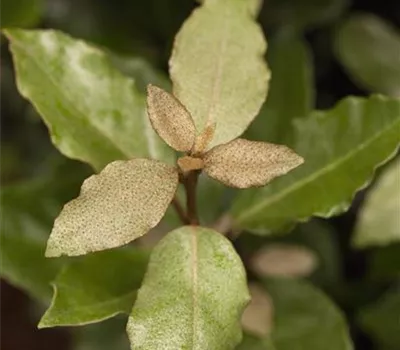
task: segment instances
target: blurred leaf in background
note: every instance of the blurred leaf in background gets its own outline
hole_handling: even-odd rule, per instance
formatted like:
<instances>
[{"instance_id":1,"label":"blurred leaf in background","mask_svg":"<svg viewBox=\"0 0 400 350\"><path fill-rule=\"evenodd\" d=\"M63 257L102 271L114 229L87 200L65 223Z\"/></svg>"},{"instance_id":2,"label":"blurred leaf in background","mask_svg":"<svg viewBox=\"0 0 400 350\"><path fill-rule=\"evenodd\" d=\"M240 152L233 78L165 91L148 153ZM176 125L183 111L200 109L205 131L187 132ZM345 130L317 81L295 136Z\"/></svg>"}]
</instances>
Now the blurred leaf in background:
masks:
<instances>
[{"instance_id":1,"label":"blurred leaf in background","mask_svg":"<svg viewBox=\"0 0 400 350\"><path fill-rule=\"evenodd\" d=\"M31 27L39 23L40 20L45 8L45 0L1 0L1 16L0 20L1 28L20 27Z\"/></svg>"},{"instance_id":2,"label":"blurred leaf in background","mask_svg":"<svg viewBox=\"0 0 400 350\"><path fill-rule=\"evenodd\" d=\"M392 96L400 97L400 31L396 28L378 17L370 14L360 13L351 16L341 24L336 34L335 41L335 52L338 59L343 66L356 83L372 92L383 93Z\"/></svg>"}]
</instances>

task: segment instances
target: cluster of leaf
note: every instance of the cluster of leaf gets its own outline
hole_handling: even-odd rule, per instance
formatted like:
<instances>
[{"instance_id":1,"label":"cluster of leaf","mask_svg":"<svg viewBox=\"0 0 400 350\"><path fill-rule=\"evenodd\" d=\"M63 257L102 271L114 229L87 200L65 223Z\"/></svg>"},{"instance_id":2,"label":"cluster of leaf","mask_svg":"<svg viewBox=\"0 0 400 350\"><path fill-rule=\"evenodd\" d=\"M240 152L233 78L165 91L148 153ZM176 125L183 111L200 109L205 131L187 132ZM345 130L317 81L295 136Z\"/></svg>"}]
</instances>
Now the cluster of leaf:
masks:
<instances>
[{"instance_id":1,"label":"cluster of leaf","mask_svg":"<svg viewBox=\"0 0 400 350\"><path fill-rule=\"evenodd\" d=\"M151 125L168 144L179 151L190 151L204 139L212 146L229 148L230 143L220 146L241 134L254 117L265 97L266 79L261 58L266 47L252 16L260 6L258 2L207 0L186 22L177 37L170 64L175 96L184 104L183 108L169 95L153 88L149 99L151 123L147 118L143 84L121 75L105 53L83 42L54 31L8 31L15 62L20 93L31 101L49 127L54 144L66 155L89 163L97 170L105 169L85 182L80 196L63 210L69 217L58 219L52 237L58 235L48 255L75 255L120 245L140 236L158 223L172 198L178 183L178 173L202 168L212 177L238 187L262 169L270 153L257 152L263 161L255 166L244 142L230 151L248 161L241 175L231 178L232 154L227 158L218 154L213 164L212 149L200 157L181 158L177 168L167 165L175 161L175 154L158 138ZM148 254L134 245L71 259L44 259L44 247L47 225L36 218L54 217L66 199L51 190L48 178L32 189L34 200L40 192L38 215L19 205L31 196L22 188L10 188L2 193L6 219L2 226L2 276L42 298L47 298L49 282L53 280L54 292L52 304L41 320L40 326L89 324L123 313L130 314L138 290L138 296L128 324L132 348L179 348L184 344L189 348L234 348L240 341L239 316L248 296L242 264L229 241L212 229L187 227L171 231L153 250L148 264ZM210 225L224 209L226 222L215 225L234 232L246 231L269 237L313 216L329 217L347 209L355 193L368 184L376 168L393 157L400 142L400 103L398 99L380 96L365 98L346 98L329 111L315 111L309 50L300 35L307 23L299 21L298 28L277 33L271 40L269 60L272 73L269 96L257 118L246 132L247 139L287 144L305 159L305 164L264 188L233 192L201 175L198 201L201 221ZM252 299L242 324L247 332L240 347L244 349L318 348L351 349L352 345L343 316L320 290L306 281L279 279L270 276L311 276L319 281L318 274L326 276L331 265L323 255L310 260L310 254L297 247L320 243L324 229L300 226L316 234L306 239L307 233L295 232L286 244L257 252L250 267L262 282L250 288ZM357 225L354 240L356 245L386 244L399 239L397 187L399 164L394 162L380 176L367 198ZM399 90L398 80L382 79L382 84L372 72L380 64L372 58L364 73L351 53L363 55L350 49L349 38L364 27L368 34L370 23L362 19L344 24L338 33L336 49L344 64L357 79L372 90L396 96ZM396 318L399 312L399 294L395 291L360 314L360 322L381 344L394 349L399 344L396 326L388 330L379 319ZM163 125L170 110L161 109L174 103L173 112L183 115L177 124ZM396 57L384 57L393 61L387 74L391 77L398 75ZM168 228L176 225L176 220L168 213L163 220ZM83 242L72 234L84 229L88 234ZM375 258L375 267L386 263L387 254ZM387 45L398 45L399 41L393 33ZM153 197L163 198L161 207L154 206ZM398 259L392 263L394 276L398 276ZM194 138L194 130L211 130ZM159 84L152 75L142 81ZM262 312L254 322L254 306ZM220 205L223 196L228 197L229 205ZM41 210L55 207L56 212L48 213ZM36 227L40 234L31 233L31 226ZM161 97L169 101L156 106ZM379 45L386 40L384 29ZM325 251L315 246L312 251Z\"/></svg>"}]
</instances>

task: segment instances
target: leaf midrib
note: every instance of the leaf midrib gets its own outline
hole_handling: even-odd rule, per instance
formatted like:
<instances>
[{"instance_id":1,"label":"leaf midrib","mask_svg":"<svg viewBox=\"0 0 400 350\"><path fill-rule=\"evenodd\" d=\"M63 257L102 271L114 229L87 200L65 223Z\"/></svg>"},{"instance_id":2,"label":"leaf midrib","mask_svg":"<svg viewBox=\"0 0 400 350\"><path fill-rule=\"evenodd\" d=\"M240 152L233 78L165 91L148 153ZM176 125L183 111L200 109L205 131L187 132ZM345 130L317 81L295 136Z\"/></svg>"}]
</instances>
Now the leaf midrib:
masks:
<instances>
[{"instance_id":1,"label":"leaf midrib","mask_svg":"<svg viewBox=\"0 0 400 350\"><path fill-rule=\"evenodd\" d=\"M192 349L196 348L195 347L195 342L197 331L196 333L198 314L198 265L197 267L198 261L198 248L197 235L198 233L193 226L192 231L191 239L192 253L192 305L193 309L192 330Z\"/></svg>"},{"instance_id":2,"label":"leaf midrib","mask_svg":"<svg viewBox=\"0 0 400 350\"><path fill-rule=\"evenodd\" d=\"M247 211L245 211L237 218L236 222L239 223L244 221L246 217L248 217L259 211L264 209L274 203L281 200L293 192L298 190L312 182L318 178L323 176L327 173L333 168L337 168L338 167L349 159L361 152L367 148L384 134L388 132L392 128L399 124L400 127L400 119L397 119L392 123L382 130L377 133L364 143L353 149L344 156L339 158L335 161L321 168L307 177L307 176L301 180L286 188L282 191L272 196L266 201L260 203Z\"/></svg>"},{"instance_id":3,"label":"leaf midrib","mask_svg":"<svg viewBox=\"0 0 400 350\"><path fill-rule=\"evenodd\" d=\"M92 126L102 138L105 138L117 151L121 153L124 158L128 158L128 154L113 140L101 129L97 125L92 123L90 118L85 118L85 114L76 107L71 98L65 90L60 91L60 88L54 80L51 74L36 60L35 55L31 54L30 50L19 44L18 40L15 40L11 34L9 37L13 45L14 45L27 56L29 57L34 64L47 77L49 82L53 85L60 96L64 96L65 100L69 106L71 110L75 111L77 115L80 115L81 120L89 122L88 124ZM24 94L32 103L36 106L36 103L30 98ZM18 61L17 57L14 56L14 60ZM22 89L20 89L22 95Z\"/></svg>"}]
</instances>

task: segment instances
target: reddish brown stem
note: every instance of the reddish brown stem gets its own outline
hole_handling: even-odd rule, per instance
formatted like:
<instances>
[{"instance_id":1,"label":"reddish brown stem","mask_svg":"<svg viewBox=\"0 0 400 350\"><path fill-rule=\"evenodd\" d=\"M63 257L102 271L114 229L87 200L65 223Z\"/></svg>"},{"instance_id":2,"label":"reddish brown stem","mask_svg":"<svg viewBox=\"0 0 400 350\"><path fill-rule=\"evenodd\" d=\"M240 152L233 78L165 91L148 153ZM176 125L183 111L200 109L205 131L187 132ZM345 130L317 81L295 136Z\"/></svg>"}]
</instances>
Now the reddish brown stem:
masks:
<instances>
[{"instance_id":1,"label":"reddish brown stem","mask_svg":"<svg viewBox=\"0 0 400 350\"><path fill-rule=\"evenodd\" d=\"M197 211L197 200L196 196L197 184L199 173L198 171L190 171L183 180L183 183L186 191L187 207L187 216L190 225L199 225L199 221Z\"/></svg>"}]
</instances>

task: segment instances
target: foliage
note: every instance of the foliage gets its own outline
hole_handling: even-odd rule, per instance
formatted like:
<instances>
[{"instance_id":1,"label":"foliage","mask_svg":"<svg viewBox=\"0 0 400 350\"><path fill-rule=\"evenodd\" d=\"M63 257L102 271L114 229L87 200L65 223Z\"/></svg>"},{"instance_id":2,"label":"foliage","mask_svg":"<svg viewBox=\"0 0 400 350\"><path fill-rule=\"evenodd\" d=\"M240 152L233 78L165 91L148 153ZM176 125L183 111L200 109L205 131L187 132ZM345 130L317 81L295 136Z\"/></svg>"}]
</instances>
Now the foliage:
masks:
<instances>
[{"instance_id":1,"label":"foliage","mask_svg":"<svg viewBox=\"0 0 400 350\"><path fill-rule=\"evenodd\" d=\"M2 4L2 28L10 48L18 91L34 108L27 119L45 123L54 146L63 154L53 156L66 162L64 156L90 164L92 171L69 160L61 169L51 162L43 168L32 162L36 179L6 186L2 192L1 277L50 306L39 321L39 327L90 325L115 317L101 324L88 326L75 331L78 349L125 348L140 349L358 349L358 339L351 336L348 324L368 334L377 346L392 349L399 347L398 328L399 228L399 160L395 159L400 143L399 57L400 37L395 28L370 14L352 14L344 21L340 20L347 7L347 1L287 1L203 0L192 10L186 2L179 11L169 1L153 1L158 4L123 4L134 13L136 27L130 38L128 26L115 27L106 34L97 17L107 12L104 4L97 4L93 13L83 11L76 23L92 23L85 30L73 29L51 17L45 19L52 29L20 29L40 22L42 2ZM323 93L314 88L321 74L318 51L307 35L310 29L335 24L331 51L353 81L373 94L369 96L348 96L323 104ZM352 249L346 239L365 257L368 266L362 281L346 281L344 253ZM349 240L336 231L334 216L356 213L355 227L348 230ZM162 9L171 11L170 23L162 13ZM268 29L268 45L261 24ZM168 64L171 82L164 70ZM17 156L6 169L19 161ZM29 106L19 98L20 106ZM357 205L364 191L365 199Z\"/></svg>"}]
</instances>

